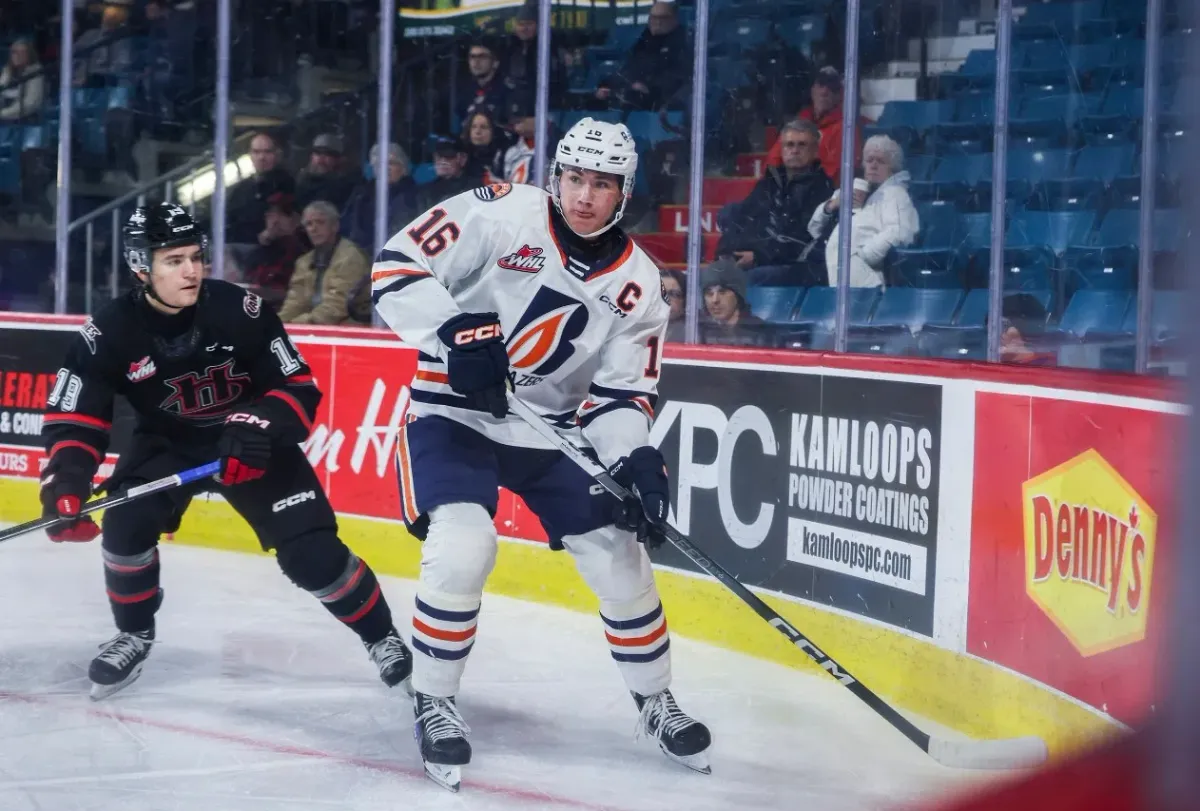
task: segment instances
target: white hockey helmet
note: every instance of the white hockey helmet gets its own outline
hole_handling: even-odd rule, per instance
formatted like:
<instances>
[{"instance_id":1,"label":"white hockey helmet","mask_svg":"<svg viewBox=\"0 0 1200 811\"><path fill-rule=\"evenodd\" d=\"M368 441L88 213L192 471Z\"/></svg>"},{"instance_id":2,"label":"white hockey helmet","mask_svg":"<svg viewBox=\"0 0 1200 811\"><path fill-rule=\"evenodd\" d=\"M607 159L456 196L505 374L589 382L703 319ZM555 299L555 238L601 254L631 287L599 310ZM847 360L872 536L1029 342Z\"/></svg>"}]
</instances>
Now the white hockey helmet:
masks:
<instances>
[{"instance_id":1,"label":"white hockey helmet","mask_svg":"<svg viewBox=\"0 0 1200 811\"><path fill-rule=\"evenodd\" d=\"M621 202L610 221L594 233L579 235L586 238L598 236L611 228L621 219L634 187L638 158L634 140L628 128L623 124L598 121L586 116L570 128L558 144L551 168L550 190L555 204L561 213L560 175L564 167L574 167L621 176L623 180Z\"/></svg>"}]
</instances>

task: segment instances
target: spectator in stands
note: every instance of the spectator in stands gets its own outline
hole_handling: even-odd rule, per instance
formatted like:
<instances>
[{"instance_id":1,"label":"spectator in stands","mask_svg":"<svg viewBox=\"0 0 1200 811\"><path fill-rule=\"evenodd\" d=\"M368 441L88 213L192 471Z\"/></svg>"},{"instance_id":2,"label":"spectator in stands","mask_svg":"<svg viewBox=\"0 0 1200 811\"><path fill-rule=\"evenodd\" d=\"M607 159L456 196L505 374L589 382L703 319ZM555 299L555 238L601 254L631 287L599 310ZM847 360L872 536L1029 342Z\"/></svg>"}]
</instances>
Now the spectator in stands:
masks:
<instances>
[{"instance_id":1,"label":"spectator in stands","mask_svg":"<svg viewBox=\"0 0 1200 811\"><path fill-rule=\"evenodd\" d=\"M1027 293L1015 293L1004 296L1002 305L1001 362L1030 365L1047 365L1052 366L1057 364L1057 353L1053 351L1036 351L1038 339L1044 331L1047 319L1046 309L1036 297Z\"/></svg>"},{"instance_id":2,"label":"spectator in stands","mask_svg":"<svg viewBox=\"0 0 1200 811\"><path fill-rule=\"evenodd\" d=\"M30 41L24 38L15 40L9 50L9 59L0 73L0 120L10 124L23 122L39 114L44 98L44 78L41 65Z\"/></svg>"},{"instance_id":3,"label":"spectator in stands","mask_svg":"<svg viewBox=\"0 0 1200 811\"><path fill-rule=\"evenodd\" d=\"M503 169L503 156L515 139L513 135L497 125L490 111L480 109L471 113L465 124L465 147L468 158L467 174L480 174L487 183L502 179Z\"/></svg>"},{"instance_id":4,"label":"spectator in stands","mask_svg":"<svg viewBox=\"0 0 1200 811\"><path fill-rule=\"evenodd\" d=\"M728 345L760 345L765 337L763 321L751 313L746 298L747 287L744 271L729 259L718 259L703 270L701 278L705 309L700 323L701 343Z\"/></svg>"},{"instance_id":5,"label":"spectator in stands","mask_svg":"<svg viewBox=\"0 0 1200 811\"><path fill-rule=\"evenodd\" d=\"M265 216L265 227L258 236L257 243L249 253L243 271L243 282L261 296L269 305L278 310L285 299L297 260L309 249L300 230L300 220L294 208L294 201L291 195L283 192L277 192L268 199Z\"/></svg>"},{"instance_id":6,"label":"spectator in stands","mask_svg":"<svg viewBox=\"0 0 1200 811\"><path fill-rule=\"evenodd\" d=\"M660 0L652 5L646 29L633 46L626 61L618 73L601 81L594 97L606 106L630 110L654 110L666 104L688 80L692 65L693 51L686 29L680 25L676 3Z\"/></svg>"},{"instance_id":7,"label":"spectator in stands","mask_svg":"<svg viewBox=\"0 0 1200 811\"><path fill-rule=\"evenodd\" d=\"M825 67L819 71L810 91L811 105L801 109L799 119L813 121L820 130L821 138L819 158L825 171L837 186L840 181L840 171L842 156L843 102L843 82L840 73L834 67ZM776 166L782 163L782 145L778 140L768 152L767 165ZM860 127L856 132L856 165L861 157L861 125L871 123L866 119L860 117Z\"/></svg>"},{"instance_id":8,"label":"spectator in stands","mask_svg":"<svg viewBox=\"0 0 1200 811\"><path fill-rule=\"evenodd\" d=\"M508 89L499 71L499 62L496 57L494 48L487 40L479 39L470 44L468 55L468 70L470 75L458 96L459 101L458 120L465 122L471 113L482 110L490 113L495 121L503 123L502 117L506 109Z\"/></svg>"},{"instance_id":9,"label":"spectator in stands","mask_svg":"<svg viewBox=\"0 0 1200 811\"><path fill-rule=\"evenodd\" d=\"M309 165L300 172L296 185L296 205L303 210L311 203L319 200L328 202L340 210L345 206L355 185L355 179L345 168L344 148L342 138L336 134L327 133L316 136L311 148Z\"/></svg>"},{"instance_id":10,"label":"spectator in stands","mask_svg":"<svg viewBox=\"0 0 1200 811\"><path fill-rule=\"evenodd\" d=\"M133 64L133 55L131 42L127 34L128 8L115 4L105 6L100 27L86 31L75 41L75 52L79 55L74 68L74 84L78 87L106 87L130 72Z\"/></svg>"},{"instance_id":11,"label":"spectator in stands","mask_svg":"<svg viewBox=\"0 0 1200 811\"><path fill-rule=\"evenodd\" d=\"M863 161L865 188L854 191L849 279L850 287L878 287L883 285L883 264L890 250L911 244L919 230L919 218L908 191L909 173L903 170L903 152L899 144L886 135L875 135L864 144ZM830 286L836 285L838 277L839 226L837 221L840 198L840 189L824 205L817 208L809 224L810 235L820 239L832 224L826 248L826 262Z\"/></svg>"},{"instance_id":12,"label":"spectator in stands","mask_svg":"<svg viewBox=\"0 0 1200 811\"><path fill-rule=\"evenodd\" d=\"M283 165L281 149L274 136L266 132L259 132L251 138L249 152L255 175L232 186L227 195L227 241L232 245L257 245L270 199L279 192L293 198L295 191L295 181Z\"/></svg>"},{"instance_id":13,"label":"spectator in stands","mask_svg":"<svg viewBox=\"0 0 1200 811\"><path fill-rule=\"evenodd\" d=\"M740 203L731 204L723 213L723 232L715 255L732 257L739 267L750 271L749 285L802 286L825 284L824 262L815 249L821 242L809 234L807 227L817 208L826 202L834 191L833 183L823 170L818 157L821 135L816 125L810 120L796 120L785 125L779 139L782 146L783 166L768 167L747 198Z\"/></svg>"},{"instance_id":14,"label":"spectator in stands","mask_svg":"<svg viewBox=\"0 0 1200 811\"><path fill-rule=\"evenodd\" d=\"M513 35L508 38L502 52L499 69L504 78L506 87L511 91L528 93L536 89L537 68L538 5L536 0L532 0L521 7L516 16ZM556 56L553 42L551 47L549 101L551 108L559 107L565 83L565 66L563 61Z\"/></svg>"},{"instance_id":15,"label":"spectator in stands","mask_svg":"<svg viewBox=\"0 0 1200 811\"><path fill-rule=\"evenodd\" d=\"M497 179L516 184L525 184L533 182L534 141L536 130L535 98L531 93L513 94L507 117L512 135L510 143L501 156L500 164L496 168L500 171Z\"/></svg>"},{"instance_id":16,"label":"spectator in stands","mask_svg":"<svg viewBox=\"0 0 1200 811\"><path fill-rule=\"evenodd\" d=\"M303 211L302 224L314 249L298 258L279 316L286 323L338 325L356 319L369 319L370 302L367 287L359 283L370 273L370 260L357 245L339 235L339 213L333 205L324 201L310 203Z\"/></svg>"},{"instance_id":17,"label":"spectator in stands","mask_svg":"<svg viewBox=\"0 0 1200 811\"><path fill-rule=\"evenodd\" d=\"M410 164L408 155L398 144L390 143L387 152L388 201L385 240L397 232L417 215L417 186L410 174ZM347 206L343 221L348 239L361 247L373 249L375 243L376 183L373 177L357 186ZM369 159L374 171L380 172L379 145L375 144L370 151Z\"/></svg>"},{"instance_id":18,"label":"spectator in stands","mask_svg":"<svg viewBox=\"0 0 1200 811\"><path fill-rule=\"evenodd\" d=\"M468 164L468 156L460 142L452 138L444 137L438 140L434 152L434 164L436 179L418 188L419 209L423 211L455 195L479 186L484 180L481 176L466 171Z\"/></svg>"},{"instance_id":19,"label":"spectator in stands","mask_svg":"<svg viewBox=\"0 0 1200 811\"><path fill-rule=\"evenodd\" d=\"M685 342L686 284L684 275L681 271L670 269L662 269L660 273L661 292L669 307L669 318L666 335L666 342Z\"/></svg>"}]
</instances>

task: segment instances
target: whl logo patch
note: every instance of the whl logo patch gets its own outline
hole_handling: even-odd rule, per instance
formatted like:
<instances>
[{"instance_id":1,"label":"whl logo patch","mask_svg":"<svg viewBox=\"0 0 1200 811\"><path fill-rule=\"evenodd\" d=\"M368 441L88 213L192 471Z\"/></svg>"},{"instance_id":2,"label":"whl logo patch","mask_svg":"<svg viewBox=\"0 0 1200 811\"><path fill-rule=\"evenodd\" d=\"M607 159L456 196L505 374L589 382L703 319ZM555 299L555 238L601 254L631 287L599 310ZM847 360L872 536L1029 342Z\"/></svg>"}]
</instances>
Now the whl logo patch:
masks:
<instances>
[{"instance_id":1,"label":"whl logo patch","mask_svg":"<svg viewBox=\"0 0 1200 811\"><path fill-rule=\"evenodd\" d=\"M525 243L520 249L497 260L497 264L502 268L529 273L536 273L543 269L545 260L544 251L541 247L531 247Z\"/></svg>"},{"instance_id":2,"label":"whl logo patch","mask_svg":"<svg viewBox=\"0 0 1200 811\"><path fill-rule=\"evenodd\" d=\"M1082 656L1091 656L1143 640L1146 631L1156 543L1157 514L1141 495L1093 448L1022 484L1026 558L1026 593L1061 631Z\"/></svg>"},{"instance_id":3,"label":"whl logo patch","mask_svg":"<svg viewBox=\"0 0 1200 811\"><path fill-rule=\"evenodd\" d=\"M156 374L156 366L150 356L145 356L141 360L131 363L126 377L132 382L139 382L147 379Z\"/></svg>"}]
</instances>

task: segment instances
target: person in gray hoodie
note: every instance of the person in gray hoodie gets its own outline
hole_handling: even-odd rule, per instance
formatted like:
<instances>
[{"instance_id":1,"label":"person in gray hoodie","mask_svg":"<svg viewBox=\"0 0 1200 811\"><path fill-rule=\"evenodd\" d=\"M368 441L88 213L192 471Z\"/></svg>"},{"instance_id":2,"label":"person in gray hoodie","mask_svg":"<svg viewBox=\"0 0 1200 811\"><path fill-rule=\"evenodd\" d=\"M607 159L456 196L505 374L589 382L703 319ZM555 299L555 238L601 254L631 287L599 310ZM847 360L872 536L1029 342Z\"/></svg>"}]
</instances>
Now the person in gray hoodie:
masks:
<instances>
[{"instance_id":1,"label":"person in gray hoodie","mask_svg":"<svg viewBox=\"0 0 1200 811\"><path fill-rule=\"evenodd\" d=\"M866 141L863 150L863 167L868 189L855 191L849 266L849 283L851 287L878 287L884 284L883 265L889 250L911 245L919 230L919 218L908 191L909 173L903 169L904 156L899 144L886 135L876 135ZM808 230L815 239L820 239L832 227L826 247L826 261L830 286L836 286L838 280L840 191L836 191L824 205L818 206L809 223Z\"/></svg>"}]
</instances>

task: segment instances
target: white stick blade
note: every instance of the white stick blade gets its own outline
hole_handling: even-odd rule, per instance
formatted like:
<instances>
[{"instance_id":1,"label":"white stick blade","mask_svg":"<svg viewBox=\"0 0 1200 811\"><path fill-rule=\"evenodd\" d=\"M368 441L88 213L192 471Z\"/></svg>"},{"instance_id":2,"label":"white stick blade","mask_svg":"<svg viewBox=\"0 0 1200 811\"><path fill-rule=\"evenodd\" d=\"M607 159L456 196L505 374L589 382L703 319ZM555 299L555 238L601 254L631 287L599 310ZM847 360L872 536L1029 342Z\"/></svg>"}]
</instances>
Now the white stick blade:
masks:
<instances>
[{"instance_id":1,"label":"white stick blade","mask_svg":"<svg viewBox=\"0 0 1200 811\"><path fill-rule=\"evenodd\" d=\"M938 762L951 768L974 769L1016 769L1033 767L1044 763L1049 755L1044 740L1035 736L1028 737L994 740L950 740L931 737L928 752Z\"/></svg>"}]
</instances>

